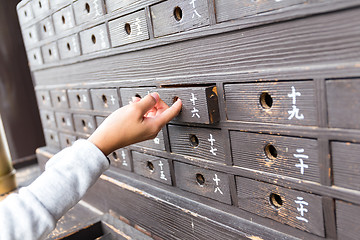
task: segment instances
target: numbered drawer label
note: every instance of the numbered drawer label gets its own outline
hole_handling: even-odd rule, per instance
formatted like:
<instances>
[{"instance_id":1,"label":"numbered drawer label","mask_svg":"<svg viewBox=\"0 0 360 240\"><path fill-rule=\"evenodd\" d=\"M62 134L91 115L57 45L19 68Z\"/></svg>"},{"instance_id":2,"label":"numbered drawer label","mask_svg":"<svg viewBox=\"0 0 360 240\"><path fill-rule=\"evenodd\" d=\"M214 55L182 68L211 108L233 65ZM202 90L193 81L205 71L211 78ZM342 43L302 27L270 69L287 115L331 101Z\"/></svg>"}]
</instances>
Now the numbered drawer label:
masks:
<instances>
[{"instance_id":1,"label":"numbered drawer label","mask_svg":"<svg viewBox=\"0 0 360 240\"><path fill-rule=\"evenodd\" d=\"M311 81L299 81L297 82L283 82L261 83L227 84L225 86L225 92L227 116L229 120L234 120L254 122L276 123L300 125L317 125L317 112L315 98L314 83Z\"/></svg>"},{"instance_id":2,"label":"numbered drawer label","mask_svg":"<svg viewBox=\"0 0 360 240\"><path fill-rule=\"evenodd\" d=\"M70 36L59 40L58 43L59 50L61 59L64 59L73 57L78 56L81 54L80 49L80 44L78 35L75 34L75 35Z\"/></svg>"},{"instance_id":3,"label":"numbered drawer label","mask_svg":"<svg viewBox=\"0 0 360 240\"><path fill-rule=\"evenodd\" d=\"M51 90L50 93L51 97L53 100L53 104L55 108L65 109L69 108L68 98L67 95L66 90Z\"/></svg>"},{"instance_id":4,"label":"numbered drawer label","mask_svg":"<svg viewBox=\"0 0 360 240\"><path fill-rule=\"evenodd\" d=\"M65 149L64 148L72 146L73 144L76 140L76 136L75 136L68 134L63 133L59 133L60 145L61 149Z\"/></svg>"},{"instance_id":5,"label":"numbered drawer label","mask_svg":"<svg viewBox=\"0 0 360 240\"><path fill-rule=\"evenodd\" d=\"M75 109L83 109L90 110L92 109L91 98L90 100L90 95L87 89L80 89L78 90L68 90L68 95L70 106L70 108Z\"/></svg>"},{"instance_id":6,"label":"numbered drawer label","mask_svg":"<svg viewBox=\"0 0 360 240\"><path fill-rule=\"evenodd\" d=\"M40 107L51 107L52 105L49 91L45 90L38 90L37 92L36 90L36 95L39 108Z\"/></svg>"},{"instance_id":7,"label":"numbered drawer label","mask_svg":"<svg viewBox=\"0 0 360 240\"><path fill-rule=\"evenodd\" d=\"M269 12L280 9L289 7L295 5L301 4L307 2L306 0L288 0L284 1L280 0L264 0L260 1L248 0L244 0L240 1L236 0L215 0L216 12L217 22L221 22L225 21L263 13L269 14Z\"/></svg>"},{"instance_id":8,"label":"numbered drawer label","mask_svg":"<svg viewBox=\"0 0 360 240\"><path fill-rule=\"evenodd\" d=\"M115 89L91 89L90 92L92 100L94 110L98 110L103 111L112 112L116 110L120 107L119 103L118 92L117 94L117 89L113 88Z\"/></svg>"},{"instance_id":9,"label":"numbered drawer label","mask_svg":"<svg viewBox=\"0 0 360 240\"><path fill-rule=\"evenodd\" d=\"M28 49L33 45L37 43L40 39L38 29L35 24L32 26L28 27L30 28L23 29L23 36L24 42L26 49Z\"/></svg>"},{"instance_id":10,"label":"numbered drawer label","mask_svg":"<svg viewBox=\"0 0 360 240\"><path fill-rule=\"evenodd\" d=\"M359 123L360 113L359 111L360 107L360 102L356 100L360 91L360 84L359 79L354 79L350 80L330 80L326 81L327 101L328 111L329 127L344 128L360 129L360 121Z\"/></svg>"},{"instance_id":11,"label":"numbered drawer label","mask_svg":"<svg viewBox=\"0 0 360 240\"><path fill-rule=\"evenodd\" d=\"M226 174L202 168L187 164L176 162L174 162L174 166L175 172L176 183L178 187L184 190L204 196L227 204L231 204L231 201L229 185L229 179Z\"/></svg>"},{"instance_id":12,"label":"numbered drawer label","mask_svg":"<svg viewBox=\"0 0 360 240\"><path fill-rule=\"evenodd\" d=\"M59 55L57 46L56 42L54 42L49 44L48 44L42 47L41 47L44 63L49 63L54 62L59 60Z\"/></svg>"},{"instance_id":13,"label":"numbered drawer label","mask_svg":"<svg viewBox=\"0 0 360 240\"><path fill-rule=\"evenodd\" d=\"M40 49L38 48L34 48L36 49L31 50L27 53L28 57L29 64L31 67L36 66L42 65L43 63L42 55Z\"/></svg>"},{"instance_id":14,"label":"numbered drawer label","mask_svg":"<svg viewBox=\"0 0 360 240\"><path fill-rule=\"evenodd\" d=\"M147 87L145 88L120 88L120 94L122 105L123 106L125 106L132 102L132 98L135 97L142 98L151 93L156 89L153 87Z\"/></svg>"},{"instance_id":15,"label":"numbered drawer label","mask_svg":"<svg viewBox=\"0 0 360 240\"><path fill-rule=\"evenodd\" d=\"M42 123L44 128L55 128L57 127L55 117L54 112L45 110L40 110L40 115Z\"/></svg>"},{"instance_id":16,"label":"numbered drawer label","mask_svg":"<svg viewBox=\"0 0 360 240\"><path fill-rule=\"evenodd\" d=\"M260 171L306 180L317 182L320 182L320 172L318 164L318 145L316 140L300 138L279 136L264 134L249 133L245 132L230 131L231 145L234 165L237 166Z\"/></svg>"},{"instance_id":17,"label":"numbered drawer label","mask_svg":"<svg viewBox=\"0 0 360 240\"><path fill-rule=\"evenodd\" d=\"M359 225L360 219L360 206L345 202L341 201L336 201L336 215L337 235L338 239L351 240L357 240L359 239L360 231Z\"/></svg>"},{"instance_id":18,"label":"numbered drawer label","mask_svg":"<svg viewBox=\"0 0 360 240\"><path fill-rule=\"evenodd\" d=\"M55 29L57 34L61 34L64 31L73 28L75 25L75 21L73 11L71 5L69 6L64 8L57 12L53 14L53 18Z\"/></svg>"},{"instance_id":19,"label":"numbered drawer label","mask_svg":"<svg viewBox=\"0 0 360 240\"><path fill-rule=\"evenodd\" d=\"M56 121L58 125L59 129L63 130L74 131L74 128L73 121L71 113L67 113L57 112L55 114Z\"/></svg>"},{"instance_id":20,"label":"numbered drawer label","mask_svg":"<svg viewBox=\"0 0 360 240\"><path fill-rule=\"evenodd\" d=\"M85 54L102 50L107 49L110 47L107 29L105 24L100 25L87 30L80 32L80 39L83 53Z\"/></svg>"},{"instance_id":21,"label":"numbered drawer label","mask_svg":"<svg viewBox=\"0 0 360 240\"><path fill-rule=\"evenodd\" d=\"M360 191L360 144L351 143L345 142L331 142L331 152L333 167L333 177L334 185L346 188Z\"/></svg>"},{"instance_id":22,"label":"numbered drawer label","mask_svg":"<svg viewBox=\"0 0 360 240\"><path fill-rule=\"evenodd\" d=\"M245 210L264 217L270 218L274 220L311 233L324 237L324 226L322 206L322 200L320 196L289 189L270 184L257 181L245 178L237 177L236 179L238 200L239 207Z\"/></svg>"},{"instance_id":23,"label":"numbered drawer label","mask_svg":"<svg viewBox=\"0 0 360 240\"><path fill-rule=\"evenodd\" d=\"M20 24L22 25L28 22L34 18L31 6L31 3L28 3L23 6L24 7L19 8L17 12L18 12L18 16Z\"/></svg>"},{"instance_id":24,"label":"numbered drawer label","mask_svg":"<svg viewBox=\"0 0 360 240\"><path fill-rule=\"evenodd\" d=\"M104 5L102 0L79 0L73 3L73 4L76 22L78 24L80 24L91 21L105 14L105 12Z\"/></svg>"},{"instance_id":25,"label":"numbered drawer label","mask_svg":"<svg viewBox=\"0 0 360 240\"><path fill-rule=\"evenodd\" d=\"M217 91L216 87L192 87L190 88L179 88L157 89L158 93L159 93L161 98L170 106L179 98L181 99L183 103L181 113L173 120L184 122L188 122L210 124L218 122L220 120Z\"/></svg>"},{"instance_id":26,"label":"numbered drawer label","mask_svg":"<svg viewBox=\"0 0 360 240\"><path fill-rule=\"evenodd\" d=\"M143 10L117 19L116 19L109 22L109 29L112 47L123 45L130 43L144 40L149 39L147 24L145 16L145 11Z\"/></svg>"},{"instance_id":27,"label":"numbered drawer label","mask_svg":"<svg viewBox=\"0 0 360 240\"><path fill-rule=\"evenodd\" d=\"M46 143L47 146L52 147L56 149L60 149L60 145L58 133L56 131L48 129L44 129L44 135Z\"/></svg>"},{"instance_id":28,"label":"numbered drawer label","mask_svg":"<svg viewBox=\"0 0 360 240\"><path fill-rule=\"evenodd\" d=\"M96 128L95 121L93 116L77 114L75 114L73 115L75 130L79 133L90 134L94 132Z\"/></svg>"},{"instance_id":29,"label":"numbered drawer label","mask_svg":"<svg viewBox=\"0 0 360 240\"><path fill-rule=\"evenodd\" d=\"M48 17L38 23L40 24L38 25L41 38L41 39L45 39L47 38L55 35L55 32L53 23L51 17Z\"/></svg>"},{"instance_id":30,"label":"numbered drawer label","mask_svg":"<svg viewBox=\"0 0 360 240\"><path fill-rule=\"evenodd\" d=\"M122 148L115 151L108 156L111 161L111 165L115 167L129 171L131 171L131 155L130 150L129 150L125 148Z\"/></svg>"},{"instance_id":31,"label":"numbered drawer label","mask_svg":"<svg viewBox=\"0 0 360 240\"><path fill-rule=\"evenodd\" d=\"M35 18L36 17L46 14L49 10L50 9L49 2L48 0L33 0L32 3L32 7Z\"/></svg>"},{"instance_id":32,"label":"numbered drawer label","mask_svg":"<svg viewBox=\"0 0 360 240\"><path fill-rule=\"evenodd\" d=\"M157 37L188 30L204 26L209 25L209 15L207 1L205 0L169 0L155 5L151 6L151 15L153 23L154 34L156 38Z\"/></svg>"},{"instance_id":33,"label":"numbered drawer label","mask_svg":"<svg viewBox=\"0 0 360 240\"><path fill-rule=\"evenodd\" d=\"M152 139L138 143L135 145L138 146L143 147L160 150L165 150L164 135L163 131L161 130L158 134L154 139Z\"/></svg>"},{"instance_id":34,"label":"numbered drawer label","mask_svg":"<svg viewBox=\"0 0 360 240\"><path fill-rule=\"evenodd\" d=\"M170 172L170 168L168 160L163 158L142 153L132 151L134 170L135 173L145 177L147 177L151 179L156 180L169 185L172 185L172 181Z\"/></svg>"},{"instance_id":35,"label":"numbered drawer label","mask_svg":"<svg viewBox=\"0 0 360 240\"><path fill-rule=\"evenodd\" d=\"M225 155L223 143L223 137L221 131L217 129L203 128L189 127L173 125L168 125L169 134L171 150L172 152L180 154L217 162L225 163Z\"/></svg>"}]
</instances>

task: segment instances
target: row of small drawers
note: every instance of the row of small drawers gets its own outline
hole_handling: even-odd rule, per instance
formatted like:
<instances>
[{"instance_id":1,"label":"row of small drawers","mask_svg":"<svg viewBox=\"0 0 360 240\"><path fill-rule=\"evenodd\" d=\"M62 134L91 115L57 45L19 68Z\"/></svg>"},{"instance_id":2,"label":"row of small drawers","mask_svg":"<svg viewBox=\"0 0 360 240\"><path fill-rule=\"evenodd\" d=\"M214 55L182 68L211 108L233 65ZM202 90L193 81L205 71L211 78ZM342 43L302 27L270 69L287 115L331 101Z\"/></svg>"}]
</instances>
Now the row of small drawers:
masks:
<instances>
[{"instance_id":1,"label":"row of small drawers","mask_svg":"<svg viewBox=\"0 0 360 240\"><path fill-rule=\"evenodd\" d=\"M238 203L239 207L245 210L280 222L302 230L307 231L320 236L324 236L323 216L322 207L322 197L312 194L306 193L240 177L236 177ZM122 148L109 155L112 166L125 170L134 172L140 175L163 183L169 185L173 185L174 179L178 188L230 205L233 204L231 199L229 177L232 177L224 173L174 161L173 164L174 170L174 176L170 170L172 162L164 158ZM60 133L60 140L65 146L70 146L76 137L68 134ZM342 211L337 215L341 220L341 224L347 224ZM344 202L338 202L344 207L348 207ZM251 157L246 161L251 162ZM50 130L51 134L55 133Z\"/></svg>"},{"instance_id":2,"label":"row of small drawers","mask_svg":"<svg viewBox=\"0 0 360 240\"><path fill-rule=\"evenodd\" d=\"M307 126L317 126L319 117L315 91L315 85L313 81L281 81L277 82L224 84L226 111L227 119L235 121L271 123ZM50 90L38 90L37 95L40 108L70 109L79 110L95 110L107 112L112 112L120 106L119 99L125 105L132 101L132 97L137 96L143 97L152 91L157 91L167 104L171 105L177 96L183 101L183 108L177 120L185 122L211 124L220 121L217 87L198 87L194 86L185 88L121 88L118 92L118 88L92 89ZM326 80L327 115L329 127L360 129L359 119L360 115L359 111L360 103L352 100L357 98L357 90L360 90L360 81L356 79Z\"/></svg>"},{"instance_id":3,"label":"row of small drawers","mask_svg":"<svg viewBox=\"0 0 360 240\"><path fill-rule=\"evenodd\" d=\"M30 27L23 29L23 36L26 48L33 50L28 51L28 57L30 65L34 66L56 61L89 53L107 49L131 43L149 39L149 31L154 31L154 36L158 37L209 25L210 23L209 9L206 0L189 1L170 0L151 6L150 10L153 29L148 29L147 18L144 10L139 11L101 24L95 27L81 31L79 35L75 34L47 44L41 47L34 48L40 39L44 39L61 33L75 26L75 23L80 24L87 22L105 13L103 3L99 0L92 2L85 0L74 1L74 12L71 5L64 8L34 25ZM288 7L287 3L279 7Z\"/></svg>"}]
</instances>

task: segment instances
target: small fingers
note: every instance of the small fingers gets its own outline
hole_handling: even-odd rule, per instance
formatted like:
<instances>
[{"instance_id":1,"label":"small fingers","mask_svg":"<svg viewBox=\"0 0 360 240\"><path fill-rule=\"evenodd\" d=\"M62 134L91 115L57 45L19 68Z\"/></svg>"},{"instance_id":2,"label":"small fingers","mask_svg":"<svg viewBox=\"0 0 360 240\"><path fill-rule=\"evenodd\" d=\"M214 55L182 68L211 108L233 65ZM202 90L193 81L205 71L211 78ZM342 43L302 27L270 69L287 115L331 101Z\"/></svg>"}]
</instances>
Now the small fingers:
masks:
<instances>
[{"instance_id":1,"label":"small fingers","mask_svg":"<svg viewBox=\"0 0 360 240\"><path fill-rule=\"evenodd\" d=\"M163 126L177 116L181 110L182 106L182 103L180 99L179 99L169 108L168 108L159 115L157 115L155 119L156 123L160 125L161 126Z\"/></svg>"},{"instance_id":2,"label":"small fingers","mask_svg":"<svg viewBox=\"0 0 360 240\"><path fill-rule=\"evenodd\" d=\"M159 100L160 97L159 96L157 93L152 93L150 94L149 94L136 103L139 108L140 108L141 114L142 115L144 115L156 105Z\"/></svg>"}]
</instances>

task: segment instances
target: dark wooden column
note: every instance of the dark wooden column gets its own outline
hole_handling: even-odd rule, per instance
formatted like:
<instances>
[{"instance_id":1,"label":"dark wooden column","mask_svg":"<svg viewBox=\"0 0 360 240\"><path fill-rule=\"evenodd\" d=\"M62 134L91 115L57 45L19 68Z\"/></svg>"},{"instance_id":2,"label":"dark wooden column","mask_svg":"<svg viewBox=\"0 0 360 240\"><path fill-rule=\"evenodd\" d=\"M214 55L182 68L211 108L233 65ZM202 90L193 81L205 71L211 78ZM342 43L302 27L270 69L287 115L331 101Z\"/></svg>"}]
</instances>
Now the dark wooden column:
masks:
<instances>
[{"instance_id":1,"label":"dark wooden column","mask_svg":"<svg viewBox=\"0 0 360 240\"><path fill-rule=\"evenodd\" d=\"M17 1L3 1L0 5L0 112L4 127L13 163L16 165L35 159L35 152L36 148L45 145L39 114L31 78L20 28L18 21L16 10Z\"/></svg>"}]
</instances>

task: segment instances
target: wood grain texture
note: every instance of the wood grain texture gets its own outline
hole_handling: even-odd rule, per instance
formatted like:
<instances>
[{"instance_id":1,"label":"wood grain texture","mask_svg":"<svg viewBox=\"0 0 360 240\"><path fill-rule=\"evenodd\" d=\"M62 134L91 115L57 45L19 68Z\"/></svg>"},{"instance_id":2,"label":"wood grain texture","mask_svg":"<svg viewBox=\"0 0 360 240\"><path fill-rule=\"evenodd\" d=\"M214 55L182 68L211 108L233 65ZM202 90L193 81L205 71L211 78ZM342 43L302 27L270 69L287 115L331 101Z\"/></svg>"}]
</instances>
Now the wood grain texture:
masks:
<instances>
[{"instance_id":1,"label":"wood grain texture","mask_svg":"<svg viewBox=\"0 0 360 240\"><path fill-rule=\"evenodd\" d=\"M30 66L35 66L42 65L43 63L43 61L41 51L39 48L36 48L31 50L27 52L28 61Z\"/></svg>"},{"instance_id":2,"label":"wood grain texture","mask_svg":"<svg viewBox=\"0 0 360 240\"><path fill-rule=\"evenodd\" d=\"M155 88L153 87L141 87L139 88L120 88L120 94L122 105L122 106L126 106L127 105L131 102L133 97L138 97L142 98L144 97L155 90Z\"/></svg>"},{"instance_id":3,"label":"wood grain texture","mask_svg":"<svg viewBox=\"0 0 360 240\"><path fill-rule=\"evenodd\" d=\"M80 24L91 21L105 14L105 9L103 0L79 0L75 2L74 1L73 5L76 23Z\"/></svg>"},{"instance_id":4,"label":"wood grain texture","mask_svg":"<svg viewBox=\"0 0 360 240\"><path fill-rule=\"evenodd\" d=\"M56 42L52 42L54 43L50 43L42 47L41 50L44 62L45 63L55 62L59 60L60 58Z\"/></svg>"},{"instance_id":5,"label":"wood grain texture","mask_svg":"<svg viewBox=\"0 0 360 240\"><path fill-rule=\"evenodd\" d=\"M151 17L153 25L154 32L154 36L158 37L174 33L188 30L204 26L209 25L209 15L207 1L205 0L190 1L172 0L167 0L167 1L156 4L150 7ZM178 13L178 17L174 15L176 15L176 8L180 10L182 14Z\"/></svg>"},{"instance_id":6,"label":"wood grain texture","mask_svg":"<svg viewBox=\"0 0 360 240\"><path fill-rule=\"evenodd\" d=\"M65 59L81 55L80 45L79 36L76 34L75 34L68 37L58 40L58 46L61 59Z\"/></svg>"},{"instance_id":7,"label":"wood grain texture","mask_svg":"<svg viewBox=\"0 0 360 240\"><path fill-rule=\"evenodd\" d=\"M278 186L249 179L238 177L236 179L239 203L239 207L247 211L272 219L299 229L313 233L324 238L324 227L321 197L316 195L279 187ZM280 196L281 205L274 205L273 202L276 204L274 198L271 198L271 193ZM299 209L301 209L301 204L305 209L302 216ZM305 221L297 219L297 217L303 217L307 220ZM297 201L304 201L307 203L300 203Z\"/></svg>"},{"instance_id":8,"label":"wood grain texture","mask_svg":"<svg viewBox=\"0 0 360 240\"><path fill-rule=\"evenodd\" d=\"M155 149L165 151L166 149L165 150L164 134L163 130L160 130L157 136L153 139L148 140L135 144L134 145L147 148Z\"/></svg>"},{"instance_id":9,"label":"wood grain texture","mask_svg":"<svg viewBox=\"0 0 360 240\"><path fill-rule=\"evenodd\" d=\"M342 80L330 80L326 81L326 91L328 111L328 115L329 127L341 128L345 128L360 129L360 124L358 120L360 116L359 110L360 108L360 102L356 100L360 91L360 79Z\"/></svg>"},{"instance_id":10,"label":"wood grain texture","mask_svg":"<svg viewBox=\"0 0 360 240\"><path fill-rule=\"evenodd\" d=\"M75 19L72 7L71 5L68 6L56 12L52 15L54 24L54 27L57 34L61 34L62 32L72 28L76 25L75 23Z\"/></svg>"},{"instance_id":11,"label":"wood grain texture","mask_svg":"<svg viewBox=\"0 0 360 240\"><path fill-rule=\"evenodd\" d=\"M231 201L229 185L229 179L226 174L202 168L178 162L174 162L175 175L177 187L190 192L194 193L231 205Z\"/></svg>"},{"instance_id":12,"label":"wood grain texture","mask_svg":"<svg viewBox=\"0 0 360 240\"><path fill-rule=\"evenodd\" d=\"M360 206L341 201L336 201L336 216L337 232L337 236L339 240L354 240L359 239L360 230L359 226L360 218Z\"/></svg>"},{"instance_id":13,"label":"wood grain texture","mask_svg":"<svg viewBox=\"0 0 360 240\"><path fill-rule=\"evenodd\" d=\"M51 89L50 94L53 104L54 108L59 109L68 109L69 107L69 103L67 95L67 91L64 89L58 89L56 90L52 90Z\"/></svg>"},{"instance_id":14,"label":"wood grain texture","mask_svg":"<svg viewBox=\"0 0 360 240\"><path fill-rule=\"evenodd\" d=\"M80 33L80 38L81 46L83 54L99 51L105 49L109 49L110 45L107 27L105 24L104 24L85 30L81 32Z\"/></svg>"},{"instance_id":15,"label":"wood grain texture","mask_svg":"<svg viewBox=\"0 0 360 240\"><path fill-rule=\"evenodd\" d=\"M349 143L343 142L337 142L333 141L335 142L331 142L331 151L333 170L332 168L333 174L333 185L346 188L360 191L360 166L359 162L360 158L360 144Z\"/></svg>"},{"instance_id":16,"label":"wood grain texture","mask_svg":"<svg viewBox=\"0 0 360 240\"><path fill-rule=\"evenodd\" d=\"M59 137L57 131L52 130L48 129L44 129L44 134L46 145L57 150L60 150L60 144Z\"/></svg>"},{"instance_id":17,"label":"wood grain texture","mask_svg":"<svg viewBox=\"0 0 360 240\"><path fill-rule=\"evenodd\" d=\"M56 129L57 126L54 112L52 111L44 110L40 110L40 117L42 122L43 128L47 128Z\"/></svg>"},{"instance_id":18,"label":"wood grain texture","mask_svg":"<svg viewBox=\"0 0 360 240\"><path fill-rule=\"evenodd\" d=\"M168 130L169 134L171 151L185 156L188 156L202 159L216 162L225 163L225 155L223 141L223 136L220 129L215 129L196 127L191 127L172 125L168 125Z\"/></svg>"},{"instance_id":19,"label":"wood grain texture","mask_svg":"<svg viewBox=\"0 0 360 240\"><path fill-rule=\"evenodd\" d=\"M320 183L320 172L318 160L318 145L316 140L310 139L290 137L251 133L244 132L230 131L231 145L233 160L234 165L250 169L267 172L275 174L297 178L303 180L308 180ZM269 148L269 145L273 147L274 151Z\"/></svg>"},{"instance_id":20,"label":"wood grain texture","mask_svg":"<svg viewBox=\"0 0 360 240\"><path fill-rule=\"evenodd\" d=\"M70 107L72 109L88 109L88 110L92 109L92 107L91 98L88 90L86 89L69 89L68 92L67 90Z\"/></svg>"},{"instance_id":21,"label":"wood grain texture","mask_svg":"<svg viewBox=\"0 0 360 240\"><path fill-rule=\"evenodd\" d=\"M33 25L27 28L22 29L22 34L24 43L27 50L29 49L39 41L40 41L40 35L39 30L37 27L37 25Z\"/></svg>"},{"instance_id":22,"label":"wood grain texture","mask_svg":"<svg viewBox=\"0 0 360 240\"><path fill-rule=\"evenodd\" d=\"M273 24L258 28L254 28L192 40L191 45L185 41L159 47L155 54L152 48L89 61L80 63L75 66L71 65L34 72L35 83L39 85L44 84L56 84L60 81L64 83L103 81L138 79L163 79L164 84L168 78L186 79L186 75L196 77L217 74L220 79L227 79L221 73L241 72L245 73L267 69L289 70L301 66L317 66L321 63L357 62L360 57L359 47L360 39L360 31L356 23L360 20L358 9L353 9L348 11L341 11L295 20L290 22Z\"/></svg>"},{"instance_id":23,"label":"wood grain texture","mask_svg":"<svg viewBox=\"0 0 360 240\"><path fill-rule=\"evenodd\" d=\"M57 9L61 8L61 6L67 3L70 3L71 0L70 1L68 0L50 0L50 8L53 9Z\"/></svg>"},{"instance_id":24,"label":"wood grain texture","mask_svg":"<svg viewBox=\"0 0 360 240\"><path fill-rule=\"evenodd\" d=\"M18 9L17 10L18 14L18 18L21 25L22 25L32 20L34 17L31 5L31 3L27 3L22 7Z\"/></svg>"},{"instance_id":25,"label":"wood grain texture","mask_svg":"<svg viewBox=\"0 0 360 240\"><path fill-rule=\"evenodd\" d=\"M170 172L170 166L168 160L163 158L146 154L133 151L132 152L133 164L134 172L142 176L147 177L160 182L170 185L172 185L172 180Z\"/></svg>"},{"instance_id":26,"label":"wood grain texture","mask_svg":"<svg viewBox=\"0 0 360 240\"><path fill-rule=\"evenodd\" d=\"M37 26L39 29L41 39L46 39L50 37L55 35L55 31L53 22L51 17L48 17L38 23Z\"/></svg>"},{"instance_id":27,"label":"wood grain texture","mask_svg":"<svg viewBox=\"0 0 360 240\"><path fill-rule=\"evenodd\" d=\"M112 12L118 9L123 9L121 8L129 7L133 5L136 5L140 3L146 2L146 0L105 0L105 2L107 10L108 13Z\"/></svg>"},{"instance_id":28,"label":"wood grain texture","mask_svg":"<svg viewBox=\"0 0 360 240\"><path fill-rule=\"evenodd\" d=\"M220 119L218 101L217 91L216 87L200 87L193 86L185 88L160 88L156 90L167 105L171 106L178 97L182 100L182 109L179 115L174 119L175 121L191 123L197 123L212 124L218 122Z\"/></svg>"},{"instance_id":29,"label":"wood grain texture","mask_svg":"<svg viewBox=\"0 0 360 240\"><path fill-rule=\"evenodd\" d=\"M307 3L307 0L291 0L287 1L269 0L256 1L250 0L244 0L240 1L236 0L215 0L217 22L221 22L248 16L252 16L258 14L271 14L273 11L278 10L292 6Z\"/></svg>"},{"instance_id":30,"label":"wood grain texture","mask_svg":"<svg viewBox=\"0 0 360 240\"><path fill-rule=\"evenodd\" d=\"M74 125L72 115L71 113L57 112L55 112L55 116L58 127L60 130L64 130L73 132L75 129L74 130Z\"/></svg>"},{"instance_id":31,"label":"wood grain texture","mask_svg":"<svg viewBox=\"0 0 360 240\"><path fill-rule=\"evenodd\" d=\"M123 169L128 171L132 171L132 158L130 150L126 148L122 148L115 151L108 156L111 161L111 165L117 168Z\"/></svg>"},{"instance_id":32,"label":"wood grain texture","mask_svg":"<svg viewBox=\"0 0 360 240\"><path fill-rule=\"evenodd\" d=\"M296 82L284 82L262 83L227 84L225 86L225 93L227 116L229 120L268 122L287 124L308 125L317 125L317 110L315 98L314 83L311 81L298 81Z\"/></svg>"},{"instance_id":33,"label":"wood grain texture","mask_svg":"<svg viewBox=\"0 0 360 240\"><path fill-rule=\"evenodd\" d=\"M40 91L36 91L36 96L39 107L51 107L52 105L52 103L49 91L45 90L38 90Z\"/></svg>"},{"instance_id":34,"label":"wood grain texture","mask_svg":"<svg viewBox=\"0 0 360 240\"><path fill-rule=\"evenodd\" d=\"M90 93L93 105L93 109L102 111L107 112L112 112L116 110L120 107L119 103L118 90L115 88L111 88L109 89L90 89Z\"/></svg>"},{"instance_id":35,"label":"wood grain texture","mask_svg":"<svg viewBox=\"0 0 360 240\"><path fill-rule=\"evenodd\" d=\"M95 120L93 116L78 114L74 114L73 117L75 129L75 131L79 133L90 134L94 132L96 128L96 125Z\"/></svg>"},{"instance_id":36,"label":"wood grain texture","mask_svg":"<svg viewBox=\"0 0 360 240\"><path fill-rule=\"evenodd\" d=\"M31 1L31 3L33 11L35 18L40 17L44 15L48 12L50 8L49 1L47 0L37 0L35 1Z\"/></svg>"},{"instance_id":37,"label":"wood grain texture","mask_svg":"<svg viewBox=\"0 0 360 240\"><path fill-rule=\"evenodd\" d=\"M60 131L59 136L60 145L61 149L65 149L64 148L72 146L73 144L76 140L76 136L70 134L62 133Z\"/></svg>"},{"instance_id":38,"label":"wood grain texture","mask_svg":"<svg viewBox=\"0 0 360 240\"><path fill-rule=\"evenodd\" d=\"M144 9L143 10L112 20L108 23L111 42L112 47L114 47L149 39L149 31L147 26L147 22Z\"/></svg>"}]
</instances>

